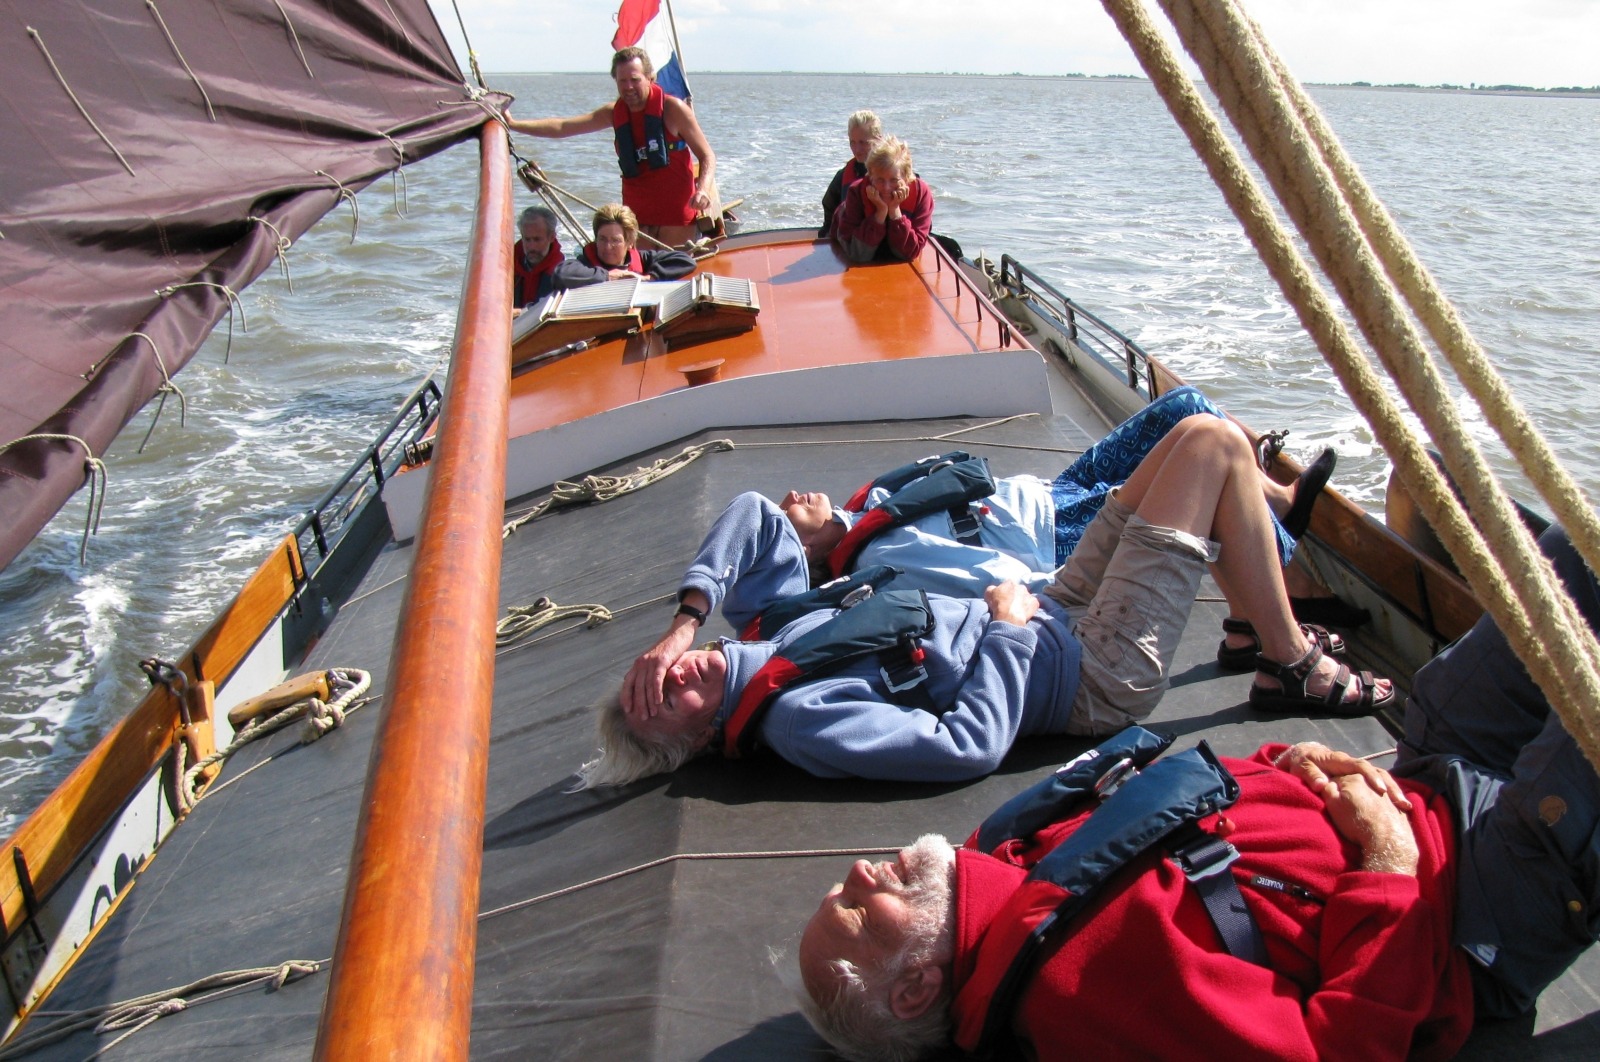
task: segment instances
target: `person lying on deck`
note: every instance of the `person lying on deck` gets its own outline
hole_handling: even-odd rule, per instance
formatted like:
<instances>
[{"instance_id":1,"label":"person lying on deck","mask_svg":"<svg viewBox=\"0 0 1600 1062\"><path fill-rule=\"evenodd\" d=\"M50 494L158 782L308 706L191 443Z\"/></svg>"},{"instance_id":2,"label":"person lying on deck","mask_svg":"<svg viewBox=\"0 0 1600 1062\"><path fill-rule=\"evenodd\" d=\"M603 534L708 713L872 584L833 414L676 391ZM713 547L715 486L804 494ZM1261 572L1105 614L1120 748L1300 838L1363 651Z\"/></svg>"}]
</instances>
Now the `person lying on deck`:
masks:
<instances>
[{"instance_id":1,"label":"person lying on deck","mask_svg":"<svg viewBox=\"0 0 1600 1062\"><path fill-rule=\"evenodd\" d=\"M514 298L513 305L517 311L552 294L555 269L565 260L558 238L557 219L553 211L541 206L530 206L520 214L518 224L520 238L513 247Z\"/></svg>"},{"instance_id":2,"label":"person lying on deck","mask_svg":"<svg viewBox=\"0 0 1600 1062\"><path fill-rule=\"evenodd\" d=\"M1126 480L1159 440L1187 416L1203 413L1221 419L1244 437L1216 405L1192 386L1172 389L1130 417L1081 454L1052 483L1029 475L999 479L995 493L964 509L971 522L961 534L951 511L942 508L880 531L861 545L859 536L844 542L858 516L832 508L827 494L789 492L778 505L753 491L737 496L716 520L680 582L678 611L665 634L632 664L622 685L622 705L629 714L653 714L661 708L666 670L693 645L697 630L717 607L735 631L744 631L776 602L807 591L809 584L880 564L902 569L894 584L957 598L981 598L987 588L1012 579L1038 594L1050 584L1055 569L1064 563L1112 490ZM1333 468L1335 453L1330 449L1313 462L1292 489L1259 475L1260 486L1271 508L1280 558L1285 565ZM1229 617L1217 659L1228 670L1251 670L1258 644L1247 622L1237 615ZM906 495L879 488L867 494L862 510L870 512ZM1342 640L1323 629L1307 627L1328 652L1342 652Z\"/></svg>"},{"instance_id":3,"label":"person lying on deck","mask_svg":"<svg viewBox=\"0 0 1600 1062\"><path fill-rule=\"evenodd\" d=\"M1296 625L1289 610L1273 530L1250 443L1235 424L1201 413L1176 424L1105 504L1040 600L1015 582L988 588L983 601L927 598L928 624L885 649L807 674L804 661L828 657L835 627L878 602L904 600L894 592L874 596L850 609L824 609L798 618L765 642L722 641L714 648L685 653L667 670L664 704L656 714L624 714L619 698L599 707L600 755L579 769L579 787L623 783L666 770L715 745L731 756L762 744L813 775L931 781L968 780L994 771L1018 736L1036 733L1103 734L1147 717L1166 689L1171 663L1207 564L1211 564L1234 614L1251 621L1261 646L1250 703L1266 710L1365 714L1393 698L1391 683L1339 665ZM900 593L923 601L920 590Z\"/></svg>"},{"instance_id":4,"label":"person lying on deck","mask_svg":"<svg viewBox=\"0 0 1600 1062\"><path fill-rule=\"evenodd\" d=\"M842 204L846 191L855 183L867 177L867 160L872 150L882 138L882 127L879 119L871 110L860 110L852 114L847 121L847 137L852 156L831 180L822 199L823 223L818 232L819 239L831 236L836 212Z\"/></svg>"},{"instance_id":5,"label":"person lying on deck","mask_svg":"<svg viewBox=\"0 0 1600 1062\"><path fill-rule=\"evenodd\" d=\"M1393 774L1314 742L1266 745L1248 760L1224 760L1242 795L1171 846L1195 853L1224 837L1238 853L1217 893L1233 882L1250 918L1211 919L1204 878L1189 878L1162 844L1132 858L1047 942L1014 994L999 985L1025 934L1081 879L1121 811L1116 798L1069 802L1061 779L1094 766L1084 756L998 811L956 852L941 837L926 836L889 863L858 861L822 901L800 940L801 1006L817 1030L849 1059L914 1059L954 1044L973 1052L989 1029L1021 1039L1037 1059L1092 1058L1448 1058L1462 1047L1476 1019L1518 1016L1596 940L1600 921L1600 780L1488 617L1419 672L1405 714L1405 736ZM1600 588L1559 527L1540 540L1591 628L1600 623ZM1148 799L1159 760L1136 779Z\"/></svg>"},{"instance_id":6,"label":"person lying on deck","mask_svg":"<svg viewBox=\"0 0 1600 1062\"><path fill-rule=\"evenodd\" d=\"M675 250L637 250L639 227L631 209L623 204L606 204L597 210L592 221L593 241L585 245L580 255L561 264L554 272L553 283L556 290L564 290L631 277L653 280L674 280L692 273L696 266L694 258L686 252Z\"/></svg>"},{"instance_id":7,"label":"person lying on deck","mask_svg":"<svg viewBox=\"0 0 1600 1062\"><path fill-rule=\"evenodd\" d=\"M868 176L849 187L835 216L832 233L850 262L915 260L930 237L935 198L926 182L914 174L909 146L892 135L877 143L867 158Z\"/></svg>"}]
</instances>

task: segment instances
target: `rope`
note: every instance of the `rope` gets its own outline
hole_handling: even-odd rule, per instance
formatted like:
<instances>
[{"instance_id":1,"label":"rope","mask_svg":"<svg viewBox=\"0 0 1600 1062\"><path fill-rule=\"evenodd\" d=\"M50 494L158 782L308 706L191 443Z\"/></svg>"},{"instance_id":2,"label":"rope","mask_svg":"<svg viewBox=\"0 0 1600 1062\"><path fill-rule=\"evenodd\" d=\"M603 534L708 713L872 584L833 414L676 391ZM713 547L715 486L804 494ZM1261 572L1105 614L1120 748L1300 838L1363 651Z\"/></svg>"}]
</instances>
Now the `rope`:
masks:
<instances>
[{"instance_id":1,"label":"rope","mask_svg":"<svg viewBox=\"0 0 1600 1062\"><path fill-rule=\"evenodd\" d=\"M337 190L336 202L341 199L348 201L352 209L353 222L350 243L355 244L359 228L359 209L355 194L336 178L325 171L318 169L315 174L324 178L331 182Z\"/></svg>"},{"instance_id":2,"label":"rope","mask_svg":"<svg viewBox=\"0 0 1600 1062\"><path fill-rule=\"evenodd\" d=\"M731 451L734 447L730 440L718 439L702 444L688 446L677 454L661 459L648 466L643 466L624 476L587 475L577 482L560 481L555 484L549 497L524 514L508 522L503 529L503 538L507 538L524 525L549 511L582 503L609 501L648 486L680 470L708 453Z\"/></svg>"},{"instance_id":3,"label":"rope","mask_svg":"<svg viewBox=\"0 0 1600 1062\"><path fill-rule=\"evenodd\" d=\"M229 310L227 338L225 348L224 363L228 364L231 354L231 343L233 336L233 315L236 307L240 320L240 331L248 335L248 324L242 301L234 290L227 285L209 281L192 281L184 283L174 284L156 290L155 294L162 298L169 298L180 289L195 287L207 287L214 288L222 292L226 298Z\"/></svg>"},{"instance_id":4,"label":"rope","mask_svg":"<svg viewBox=\"0 0 1600 1062\"><path fill-rule=\"evenodd\" d=\"M587 621L582 626L591 629L614 618L612 612L603 605L595 604L559 605L547 596L540 596L531 606L511 606L504 617L498 621L496 629L496 647L509 647L548 625L564 619L580 617Z\"/></svg>"},{"instance_id":5,"label":"rope","mask_svg":"<svg viewBox=\"0 0 1600 1062\"><path fill-rule=\"evenodd\" d=\"M1103 0L1286 296L1454 556L1475 593L1502 628L1590 760L1600 766L1600 730L1583 705L1600 703L1600 680L1594 661L1599 651L1563 594L1555 592L1551 570L1518 524L1502 534L1502 507L1485 492L1485 507L1479 515L1500 549L1517 560L1497 565L1477 537L1460 506L1352 339L1255 182L1137 0ZM1394 303L1371 293L1389 291L1355 232L1349 210L1317 168L1323 163L1283 104L1285 96L1257 45L1257 33L1229 0L1193 6L1184 0L1161 0L1181 38L1203 70L1289 212L1413 406L1450 460L1481 468L1481 458L1455 418L1427 356ZM1545 645L1578 646L1591 665L1574 676L1553 665ZM1506 570L1541 572L1524 589L1527 603L1513 596ZM1531 630L1530 613L1550 617L1550 627L1539 637ZM1269 112L1271 121L1257 122L1249 107ZM1231 34L1219 45L1217 26ZM1286 159L1272 149L1298 152ZM1240 85L1249 85L1247 108Z\"/></svg>"},{"instance_id":6,"label":"rope","mask_svg":"<svg viewBox=\"0 0 1600 1062\"><path fill-rule=\"evenodd\" d=\"M160 397L155 414L136 452L143 453L163 410L167 395L171 393L178 396L180 404L180 427L186 427L186 398L181 390L172 381L156 344L152 337L143 332L133 332L128 338L142 338L150 345L157 364L163 376L163 382L157 390Z\"/></svg>"},{"instance_id":7,"label":"rope","mask_svg":"<svg viewBox=\"0 0 1600 1062\"><path fill-rule=\"evenodd\" d=\"M408 217L408 179L404 171L405 154L403 145L392 136L380 131L379 135L385 139L396 153L399 164L392 172L393 176L392 191L395 213L402 218Z\"/></svg>"},{"instance_id":8,"label":"rope","mask_svg":"<svg viewBox=\"0 0 1600 1062\"><path fill-rule=\"evenodd\" d=\"M181 784L177 788L183 812L191 810L205 796L224 787L218 786L201 792L196 789L200 773L212 765L224 762L244 746L278 731L301 718L307 719L300 737L300 744L310 744L341 725L346 717L367 701L355 703L371 686L371 673L357 669L328 669L330 687L339 691L334 699L325 703L314 697L304 698L269 715L254 718L238 731L230 745L191 764L186 764L186 746L180 741L176 747Z\"/></svg>"},{"instance_id":9,"label":"rope","mask_svg":"<svg viewBox=\"0 0 1600 1062\"><path fill-rule=\"evenodd\" d=\"M59 82L82 116L105 144L115 155L130 176L136 176L135 172L127 160L96 122L72 89L43 41L42 37L32 26L25 27L28 35L33 38Z\"/></svg>"},{"instance_id":10,"label":"rope","mask_svg":"<svg viewBox=\"0 0 1600 1062\"><path fill-rule=\"evenodd\" d=\"M289 32L293 45L308 76L314 79L315 76L310 67L295 28L280 0L273 0L279 11Z\"/></svg>"},{"instance_id":11,"label":"rope","mask_svg":"<svg viewBox=\"0 0 1600 1062\"><path fill-rule=\"evenodd\" d=\"M89 444L83 439L75 435L51 433L37 433L20 437L0 446L0 454L23 442L34 441L66 441L82 446L86 454L85 464L90 490L85 526L80 544L79 563L85 563L87 558L87 547L89 536L98 532L108 481L108 473L104 462L95 456Z\"/></svg>"},{"instance_id":12,"label":"rope","mask_svg":"<svg viewBox=\"0 0 1600 1062\"><path fill-rule=\"evenodd\" d=\"M451 1L462 33L463 41L466 46L471 70L478 83L479 88L484 91L489 91L479 66L477 53L471 45L465 22L456 0Z\"/></svg>"},{"instance_id":13,"label":"rope","mask_svg":"<svg viewBox=\"0 0 1600 1062\"><path fill-rule=\"evenodd\" d=\"M555 195L564 196L592 211L598 211L597 207L580 196L552 182L533 161L522 159L513 152L513 156L521 162L517 172L526 186L559 213L566 211L565 205L556 206ZM708 256L716 251L706 239L690 242L690 247L697 258ZM672 246L640 230L637 235L640 240L648 241L658 249L673 250ZM582 227L574 218L568 222L572 226L575 239L580 243L587 241ZM500 121L505 122L505 116L503 112L495 115Z\"/></svg>"},{"instance_id":14,"label":"rope","mask_svg":"<svg viewBox=\"0 0 1600 1062\"><path fill-rule=\"evenodd\" d=\"M522 158L513 149L510 154L518 163L517 174L527 188L536 194L547 207L552 210L565 225L575 244L581 246L587 239L587 234L583 226L560 197L542 170L535 161Z\"/></svg>"},{"instance_id":15,"label":"rope","mask_svg":"<svg viewBox=\"0 0 1600 1062\"><path fill-rule=\"evenodd\" d=\"M652 860L570 886L482 912L477 916L480 922L553 899L572 894L651 869L679 861L702 861L860 856L896 853L904 846L890 847L783 850L736 852L677 853Z\"/></svg>"},{"instance_id":16,"label":"rope","mask_svg":"<svg viewBox=\"0 0 1600 1062\"><path fill-rule=\"evenodd\" d=\"M291 959L277 965L220 972L183 985L130 999L66 1013L43 1027L33 1027L0 1050L0 1060L22 1057L85 1029L99 1033L127 1029L123 1035L101 1047L88 1057L98 1057L160 1018L259 985L274 991L321 970L332 962L331 958L319 960ZM34 1011L34 1018L57 1015L55 1011Z\"/></svg>"},{"instance_id":17,"label":"rope","mask_svg":"<svg viewBox=\"0 0 1600 1062\"><path fill-rule=\"evenodd\" d=\"M412 46L413 42L407 29L388 0L384 0L385 6L394 20L407 44Z\"/></svg>"},{"instance_id":18,"label":"rope","mask_svg":"<svg viewBox=\"0 0 1600 1062\"><path fill-rule=\"evenodd\" d=\"M210 120L215 123L216 116L209 96L204 86L181 52L174 37L157 8L154 0L146 0L146 5L168 41L174 54L199 91L205 104Z\"/></svg>"},{"instance_id":19,"label":"rope","mask_svg":"<svg viewBox=\"0 0 1600 1062\"><path fill-rule=\"evenodd\" d=\"M287 256L287 252L291 245L291 241L283 235L273 223L262 217L254 215L249 215L244 219L248 222L257 222L267 227L273 234L276 241L275 252L289 293L293 294L292 280Z\"/></svg>"}]
</instances>

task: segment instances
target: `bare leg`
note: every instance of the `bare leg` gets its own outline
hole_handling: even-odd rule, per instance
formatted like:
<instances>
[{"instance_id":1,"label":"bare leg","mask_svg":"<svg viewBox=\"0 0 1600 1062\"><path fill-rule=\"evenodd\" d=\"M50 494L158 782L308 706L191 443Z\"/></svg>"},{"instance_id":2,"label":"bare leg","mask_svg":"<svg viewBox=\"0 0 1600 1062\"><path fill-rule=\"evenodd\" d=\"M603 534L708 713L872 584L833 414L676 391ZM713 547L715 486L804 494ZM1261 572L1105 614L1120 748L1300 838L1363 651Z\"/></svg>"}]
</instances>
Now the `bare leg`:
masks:
<instances>
[{"instance_id":1,"label":"bare leg","mask_svg":"<svg viewBox=\"0 0 1600 1062\"><path fill-rule=\"evenodd\" d=\"M1217 541L1222 547L1213 571L1229 602L1230 612L1253 623L1265 657L1284 665L1305 657L1310 647L1292 615L1284 587L1271 524L1251 448L1239 430L1215 418L1197 416L1181 421L1144 461L1119 492L1119 497L1148 522ZM1339 665L1334 660L1323 659L1307 684L1313 694L1327 690ZM1353 687L1346 696L1360 696ZM1387 693L1387 682L1377 692Z\"/></svg>"}]
</instances>

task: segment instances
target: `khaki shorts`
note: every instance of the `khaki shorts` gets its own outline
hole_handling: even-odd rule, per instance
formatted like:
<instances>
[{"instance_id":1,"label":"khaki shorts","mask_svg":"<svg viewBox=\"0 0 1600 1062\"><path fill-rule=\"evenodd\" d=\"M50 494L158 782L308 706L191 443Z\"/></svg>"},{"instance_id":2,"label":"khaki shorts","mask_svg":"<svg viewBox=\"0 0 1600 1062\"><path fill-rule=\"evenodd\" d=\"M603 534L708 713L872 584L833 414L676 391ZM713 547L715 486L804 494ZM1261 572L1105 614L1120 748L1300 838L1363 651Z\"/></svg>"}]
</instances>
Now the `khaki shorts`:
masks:
<instances>
[{"instance_id":1,"label":"khaki shorts","mask_svg":"<svg viewBox=\"0 0 1600 1062\"><path fill-rule=\"evenodd\" d=\"M1134 514L1114 495L1087 529L1082 540L1044 593L1066 607L1082 647L1079 684L1067 730L1074 734L1098 735L1112 733L1148 717L1168 687L1171 665L1207 565L1218 557L1219 544L1178 530L1153 525Z\"/></svg>"}]
</instances>

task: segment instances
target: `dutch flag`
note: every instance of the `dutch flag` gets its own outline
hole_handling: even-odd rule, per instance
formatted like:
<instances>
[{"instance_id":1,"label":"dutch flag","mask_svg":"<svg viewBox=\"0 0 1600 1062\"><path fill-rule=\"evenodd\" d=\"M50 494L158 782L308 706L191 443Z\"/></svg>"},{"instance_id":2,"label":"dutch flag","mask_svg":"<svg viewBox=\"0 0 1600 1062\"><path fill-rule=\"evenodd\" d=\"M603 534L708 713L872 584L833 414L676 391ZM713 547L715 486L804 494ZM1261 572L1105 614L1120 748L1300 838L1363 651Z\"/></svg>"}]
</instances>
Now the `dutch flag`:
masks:
<instances>
[{"instance_id":1,"label":"dutch flag","mask_svg":"<svg viewBox=\"0 0 1600 1062\"><path fill-rule=\"evenodd\" d=\"M637 45L645 49L655 70L655 80L666 93L685 100L692 98L676 50L666 0L623 0L617 15L618 29L611 42L615 50Z\"/></svg>"}]
</instances>

